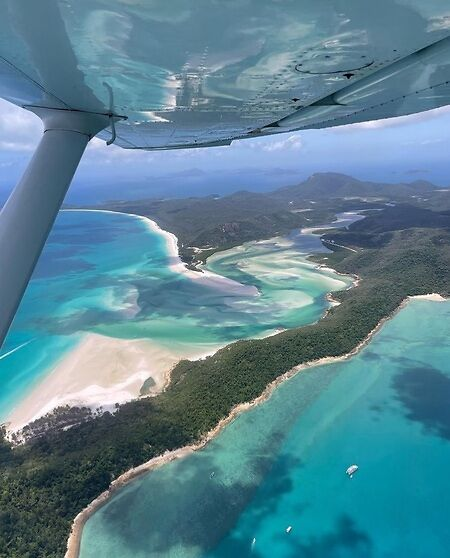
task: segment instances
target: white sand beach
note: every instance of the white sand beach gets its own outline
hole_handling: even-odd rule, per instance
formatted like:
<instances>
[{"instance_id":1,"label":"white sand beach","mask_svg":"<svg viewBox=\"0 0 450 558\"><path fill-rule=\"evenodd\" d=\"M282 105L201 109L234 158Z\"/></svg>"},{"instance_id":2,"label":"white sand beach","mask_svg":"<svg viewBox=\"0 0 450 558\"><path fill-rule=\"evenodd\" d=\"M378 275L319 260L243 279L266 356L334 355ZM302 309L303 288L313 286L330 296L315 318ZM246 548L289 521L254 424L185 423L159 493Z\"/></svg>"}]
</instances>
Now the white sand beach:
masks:
<instances>
[{"instance_id":1,"label":"white sand beach","mask_svg":"<svg viewBox=\"0 0 450 558\"><path fill-rule=\"evenodd\" d=\"M196 271L187 268L185 263L180 259L178 248L178 239L174 234L160 228L156 222L146 217L134 215L144 221L151 230L159 233L165 238L170 259L170 269L176 272L185 274L191 279L204 282L205 287L216 288L222 290L226 289L229 293L247 295L245 296L259 295L258 290L255 286L245 285L234 280L214 273L205 269L200 269Z\"/></svg>"},{"instance_id":2,"label":"white sand beach","mask_svg":"<svg viewBox=\"0 0 450 558\"><path fill-rule=\"evenodd\" d=\"M403 308L407 305L410 300L419 299L437 302L443 302L450 300L436 293L406 297L395 311L381 320L369 334L353 349L346 354L335 357L326 357L298 365L283 374L267 385L262 394L251 401L237 405L231 409L230 413L220 421L214 428L195 443L171 451L167 451L138 466L127 471L112 482L108 490L102 493L77 515L73 522L71 532L67 542L67 550L64 558L78 558L82 533L86 521L114 495L121 488L137 477L143 474L177 459L182 459L194 451L201 449L207 444L241 413L245 412L269 399L279 385L293 377L300 372L318 366L344 361L359 353L371 340L387 321L391 319Z\"/></svg>"},{"instance_id":3,"label":"white sand beach","mask_svg":"<svg viewBox=\"0 0 450 558\"><path fill-rule=\"evenodd\" d=\"M161 392L168 383L171 370L178 361L184 358L193 359L202 358L217 351L222 345L205 345L193 344L166 346L148 339L120 339L92 333L86 333L76 347L61 358L30 393L12 410L7 419L9 430L16 431L31 421L62 405L98 407L111 410L116 403L123 403L139 397L142 385L148 378L152 378L154 384L148 389L147 395L154 395ZM258 288L243 284L206 270L198 271L189 270L179 257L178 248L178 241L175 235L163 230L152 220L142 216L134 215L138 219L142 220L148 228L163 236L166 242L171 268L174 272L185 274L192 280L204 282L204 286L232 294L251 296L259 295ZM125 309L131 318L139 311L137 300L138 293L136 289L125 302ZM121 213L107 210L82 210L106 213ZM312 262L311 268L322 267ZM325 270L335 273L331 268ZM272 334L280 333L278 329Z\"/></svg>"},{"instance_id":4,"label":"white sand beach","mask_svg":"<svg viewBox=\"0 0 450 558\"><path fill-rule=\"evenodd\" d=\"M259 294L258 290L255 286L245 285L234 280L219 275L204 269L200 269L196 271L187 268L186 264L180 259L178 248L178 239L174 234L163 229L154 221L147 217L131 213L117 211L96 209L85 209L81 210L73 209L66 209L65 211L74 211L93 212L125 215L134 217L144 222L150 230L159 234L165 239L170 262L169 266L172 271L185 274L191 279L198 281L203 281L206 287L216 288L222 290L227 290L229 293L240 294L248 296L255 296Z\"/></svg>"},{"instance_id":5,"label":"white sand beach","mask_svg":"<svg viewBox=\"0 0 450 558\"><path fill-rule=\"evenodd\" d=\"M209 345L173 346L170 350L148 339L137 339L129 340L88 333L82 339L78 345L59 360L40 382L12 411L7 418L8 430L16 431L32 421L61 405L113 408L116 403L122 403L138 398L143 382L151 377L154 383L148 391L147 395L154 395L161 392L168 383L171 370L178 361L184 358L195 359L201 358L213 353L221 347L218 345L213 347ZM186 274L191 280L202 281L205 286L234 294L257 296L259 293L256 287L246 285L210 272L206 270L198 271L189 270L179 257L178 250L178 240L175 235L160 228L157 223L146 217L107 210L86 209L82 211L131 215L144 222L148 228L164 237L170 261L170 267L174 272ZM124 304L124 310L132 318L139 310L137 303L138 291L134 290ZM81 211L69 209L65 211Z\"/></svg>"},{"instance_id":6,"label":"white sand beach","mask_svg":"<svg viewBox=\"0 0 450 558\"><path fill-rule=\"evenodd\" d=\"M31 421L61 405L88 406L94 409L100 406L107 408L134 399L139 396L142 385L150 376L154 383L147 393L153 395L162 391L168 382L171 369L182 358L198 358L206 356L218 348L209 346L185 348L172 351L145 339L130 340L120 339L88 333L75 348L62 358L27 397L21 401L8 417L9 430L16 431Z\"/></svg>"},{"instance_id":7,"label":"white sand beach","mask_svg":"<svg viewBox=\"0 0 450 558\"><path fill-rule=\"evenodd\" d=\"M431 293L429 294L421 295L417 295L409 297L411 299L426 300L438 302L444 302L448 300L441 295L437 293Z\"/></svg>"}]
</instances>

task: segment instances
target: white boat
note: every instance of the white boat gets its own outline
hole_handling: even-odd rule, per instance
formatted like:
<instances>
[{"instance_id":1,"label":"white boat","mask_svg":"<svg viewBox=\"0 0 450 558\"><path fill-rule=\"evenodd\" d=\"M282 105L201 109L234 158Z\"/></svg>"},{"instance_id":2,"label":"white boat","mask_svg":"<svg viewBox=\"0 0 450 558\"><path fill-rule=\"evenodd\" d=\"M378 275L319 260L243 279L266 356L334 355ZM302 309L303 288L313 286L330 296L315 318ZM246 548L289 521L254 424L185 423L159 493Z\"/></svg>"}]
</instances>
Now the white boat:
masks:
<instances>
[{"instance_id":1,"label":"white boat","mask_svg":"<svg viewBox=\"0 0 450 558\"><path fill-rule=\"evenodd\" d=\"M286 529L286 533L290 534L289 533L291 532L292 528L292 526L288 526Z\"/></svg>"},{"instance_id":2,"label":"white boat","mask_svg":"<svg viewBox=\"0 0 450 558\"><path fill-rule=\"evenodd\" d=\"M353 475L353 474L357 472L359 468L358 465L354 464L347 468L346 473L351 479Z\"/></svg>"}]
</instances>

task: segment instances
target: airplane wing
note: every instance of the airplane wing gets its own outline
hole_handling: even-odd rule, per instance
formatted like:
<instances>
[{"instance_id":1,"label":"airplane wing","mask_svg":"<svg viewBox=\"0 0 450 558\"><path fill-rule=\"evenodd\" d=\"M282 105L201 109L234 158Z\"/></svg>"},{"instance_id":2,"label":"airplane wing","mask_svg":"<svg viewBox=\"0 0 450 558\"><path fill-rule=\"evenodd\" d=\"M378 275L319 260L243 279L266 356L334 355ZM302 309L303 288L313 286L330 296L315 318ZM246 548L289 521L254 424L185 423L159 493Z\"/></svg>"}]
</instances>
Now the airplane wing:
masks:
<instances>
[{"instance_id":1,"label":"airplane wing","mask_svg":"<svg viewBox=\"0 0 450 558\"><path fill-rule=\"evenodd\" d=\"M229 144L232 140L308 128L327 127L418 112L450 103L450 8L446 0L379 0L372 2L357 0L169 0L38 0L1 0L0 41L0 96L24 107L47 107L115 114L127 118L116 123L116 144L129 149L166 149ZM101 132L100 136L110 140L109 132Z\"/></svg>"},{"instance_id":2,"label":"airplane wing","mask_svg":"<svg viewBox=\"0 0 450 558\"><path fill-rule=\"evenodd\" d=\"M126 149L158 150L227 145L235 140L311 128L322 128L414 113L450 104L450 7L447 0L35 0L0 0L0 96L39 115L44 123L44 134L28 169L0 213L0 341L1 345L86 145L95 134Z\"/></svg>"}]
</instances>

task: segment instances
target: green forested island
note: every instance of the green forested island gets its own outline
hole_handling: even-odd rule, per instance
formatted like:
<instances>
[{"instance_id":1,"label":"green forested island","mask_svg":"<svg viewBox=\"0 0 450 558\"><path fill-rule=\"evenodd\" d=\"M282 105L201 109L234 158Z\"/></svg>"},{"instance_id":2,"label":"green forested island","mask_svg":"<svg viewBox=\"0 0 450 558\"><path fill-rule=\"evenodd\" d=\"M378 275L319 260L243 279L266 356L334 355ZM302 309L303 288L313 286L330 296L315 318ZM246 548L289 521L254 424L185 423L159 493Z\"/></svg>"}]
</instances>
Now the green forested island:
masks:
<instances>
[{"instance_id":1,"label":"green forested island","mask_svg":"<svg viewBox=\"0 0 450 558\"><path fill-rule=\"evenodd\" d=\"M366 219L355 223L347 230L324 232L323 241L334 251L314 259L343 273L356 275L361 279L356 287L335 294L341 304L333 308L317 323L258 340L239 341L222 349L212 356L198 361L182 361L174 369L168 389L156 397L136 401L120 406L115 414L107 412L99 416L82 410L65 409L44 419L38 429L42 434L42 423L50 427L43 435L29 437L26 443L13 447L2 434L0 441L0 557L63 557L73 518L120 474L164 452L196 441L215 426L236 405L253 399L260 395L268 384L297 365L324 357L344 355L361 343L380 321L394 312L407 296L435 292L450 297L450 213L441 202L441 211L433 210L434 191L421 183L405 194L404 187L386 201L387 194L378 195L373 190L355 198L356 184L343 181L337 185L342 197L322 196L322 201L296 196L296 191L283 189L269 195L237 194L239 204L224 198L220 211L207 209L219 200L208 198L204 201L174 200L159 203L159 208L124 202L108 207L152 216L163 227L176 233L185 245L220 249L243 241L271 236L308 224L316 224L338 211L353 208L369 209ZM225 207L240 205L240 213ZM223 229L225 223L238 223L235 227ZM241 200L247 196L248 207ZM215 230L217 237L208 236Z\"/></svg>"},{"instance_id":2,"label":"green forested island","mask_svg":"<svg viewBox=\"0 0 450 558\"><path fill-rule=\"evenodd\" d=\"M152 199L112 202L98 207L141 215L155 220L162 228L175 234L179 240L180 257L190 266L195 267L215 251L230 248L248 241L263 239L290 232L293 228L306 227L331 221L336 213L360 209L377 210L386 208L386 203L406 204L419 209L450 210L450 190L442 189L426 181L421 180L405 184L383 184L358 180L346 175L334 173L316 173L301 184L280 188L272 192L260 193L241 191L222 197L214 195L181 199Z\"/></svg>"}]
</instances>

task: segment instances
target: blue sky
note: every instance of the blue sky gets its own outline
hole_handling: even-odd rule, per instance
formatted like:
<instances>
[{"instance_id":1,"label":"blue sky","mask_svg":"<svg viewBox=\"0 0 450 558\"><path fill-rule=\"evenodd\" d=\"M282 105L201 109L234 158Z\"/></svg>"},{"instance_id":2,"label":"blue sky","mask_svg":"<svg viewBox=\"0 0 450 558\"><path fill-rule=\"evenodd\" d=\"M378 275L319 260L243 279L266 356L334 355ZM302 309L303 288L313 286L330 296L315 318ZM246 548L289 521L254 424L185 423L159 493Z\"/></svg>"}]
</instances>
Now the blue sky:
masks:
<instances>
[{"instance_id":1,"label":"blue sky","mask_svg":"<svg viewBox=\"0 0 450 558\"><path fill-rule=\"evenodd\" d=\"M224 193L240 189L266 190L298 182L315 172L335 171L350 174L362 179L396 182L426 179L441 185L450 185L450 106L421 114L324 130L314 130L236 142L229 147L161 152L140 152L123 150L115 146L107 147L102 140L93 139L82 161L66 201L70 203L93 203L108 199L200 195L211 193ZM4 201L7 194L20 177L39 140L42 129L40 120L32 114L0 99L0 201Z\"/></svg>"}]
</instances>

